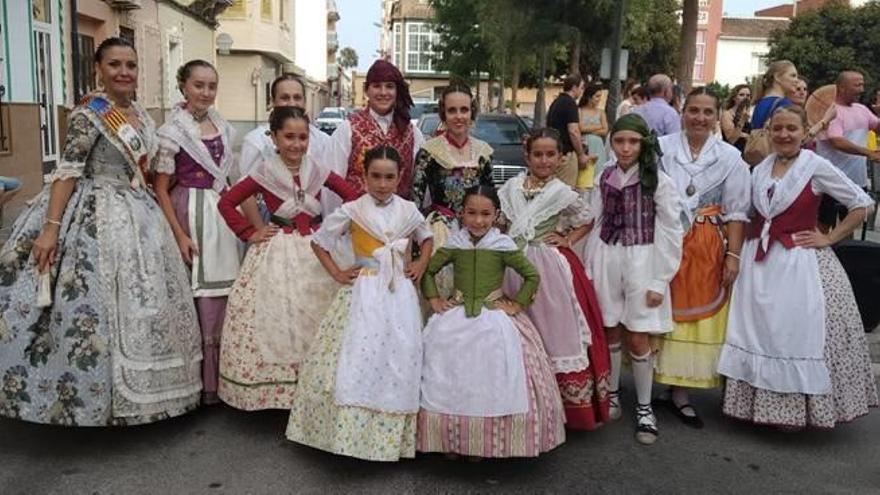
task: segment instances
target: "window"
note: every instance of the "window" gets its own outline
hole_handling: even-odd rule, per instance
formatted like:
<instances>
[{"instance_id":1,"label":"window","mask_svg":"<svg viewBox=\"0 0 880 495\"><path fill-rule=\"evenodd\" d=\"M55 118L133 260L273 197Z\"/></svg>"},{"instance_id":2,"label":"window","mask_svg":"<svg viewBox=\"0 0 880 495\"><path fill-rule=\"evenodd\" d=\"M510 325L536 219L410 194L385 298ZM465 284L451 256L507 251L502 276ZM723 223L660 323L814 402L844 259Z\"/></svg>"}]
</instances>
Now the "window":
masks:
<instances>
[{"instance_id":1,"label":"window","mask_svg":"<svg viewBox=\"0 0 880 495\"><path fill-rule=\"evenodd\" d=\"M438 36L430 27L427 23L408 23L406 26L406 71L421 72L431 72L433 63L433 44L437 42Z\"/></svg>"},{"instance_id":2,"label":"window","mask_svg":"<svg viewBox=\"0 0 880 495\"><path fill-rule=\"evenodd\" d=\"M706 30L697 30L696 47L696 52L693 77L695 81L703 82L704 73L704 69L706 58Z\"/></svg>"},{"instance_id":3,"label":"window","mask_svg":"<svg viewBox=\"0 0 880 495\"><path fill-rule=\"evenodd\" d=\"M402 24L398 22L394 24L393 31L394 29L393 45L392 50L394 63L398 68L403 67L403 51L404 47L403 43Z\"/></svg>"},{"instance_id":4,"label":"window","mask_svg":"<svg viewBox=\"0 0 880 495\"><path fill-rule=\"evenodd\" d=\"M94 55L95 47L94 38L88 35L78 34L73 47L78 56L78 69L75 74L77 81L76 87L79 92L73 96L77 102L83 97L96 89L96 77L94 65Z\"/></svg>"},{"instance_id":5,"label":"window","mask_svg":"<svg viewBox=\"0 0 880 495\"><path fill-rule=\"evenodd\" d=\"M168 44L168 49L165 62L166 66L166 79L165 83L166 91L165 99L166 105L166 109L172 107L183 100L183 96L178 88L178 83L176 79L176 73L178 69L183 63L183 48L180 36L176 36L169 35Z\"/></svg>"},{"instance_id":6,"label":"window","mask_svg":"<svg viewBox=\"0 0 880 495\"><path fill-rule=\"evenodd\" d=\"M245 17L246 13L246 6L247 0L233 0L232 5L227 8L221 15L223 17Z\"/></svg>"},{"instance_id":7,"label":"window","mask_svg":"<svg viewBox=\"0 0 880 495\"><path fill-rule=\"evenodd\" d=\"M50 8L51 2L50 0L34 0L32 4L32 16L34 21L45 23L51 23L51 12Z\"/></svg>"},{"instance_id":8,"label":"window","mask_svg":"<svg viewBox=\"0 0 880 495\"><path fill-rule=\"evenodd\" d=\"M266 22L271 22L273 19L273 6L274 0L261 0L261 19Z\"/></svg>"},{"instance_id":9,"label":"window","mask_svg":"<svg viewBox=\"0 0 880 495\"><path fill-rule=\"evenodd\" d=\"M135 33L133 29L128 27L120 26L119 31L119 37L128 41L133 45L131 46L136 46L135 39Z\"/></svg>"}]
</instances>

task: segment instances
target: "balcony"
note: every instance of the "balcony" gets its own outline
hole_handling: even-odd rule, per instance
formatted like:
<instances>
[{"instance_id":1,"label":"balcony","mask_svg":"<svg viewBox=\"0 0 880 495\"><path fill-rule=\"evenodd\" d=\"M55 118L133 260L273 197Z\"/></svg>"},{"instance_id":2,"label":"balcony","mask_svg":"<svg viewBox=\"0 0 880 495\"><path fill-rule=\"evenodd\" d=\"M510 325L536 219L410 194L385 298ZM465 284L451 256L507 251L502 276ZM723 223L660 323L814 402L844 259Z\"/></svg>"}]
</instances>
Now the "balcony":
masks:
<instances>
[{"instance_id":1,"label":"balcony","mask_svg":"<svg viewBox=\"0 0 880 495\"><path fill-rule=\"evenodd\" d=\"M338 36L336 32L327 32L327 52L334 52L339 48L338 40Z\"/></svg>"},{"instance_id":2,"label":"balcony","mask_svg":"<svg viewBox=\"0 0 880 495\"><path fill-rule=\"evenodd\" d=\"M327 65L327 81L333 81L339 79L339 67L337 63L332 63Z\"/></svg>"},{"instance_id":3,"label":"balcony","mask_svg":"<svg viewBox=\"0 0 880 495\"><path fill-rule=\"evenodd\" d=\"M105 0L113 9L122 10L127 10L142 9L141 0Z\"/></svg>"}]
</instances>

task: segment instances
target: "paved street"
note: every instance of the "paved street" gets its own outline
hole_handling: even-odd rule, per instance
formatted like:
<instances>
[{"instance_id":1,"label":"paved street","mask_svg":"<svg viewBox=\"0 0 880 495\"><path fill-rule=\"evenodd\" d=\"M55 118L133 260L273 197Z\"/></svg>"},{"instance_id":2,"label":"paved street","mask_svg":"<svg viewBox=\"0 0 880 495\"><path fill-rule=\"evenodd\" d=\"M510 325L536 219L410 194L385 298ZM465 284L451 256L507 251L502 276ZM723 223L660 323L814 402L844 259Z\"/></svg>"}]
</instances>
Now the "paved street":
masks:
<instances>
[{"instance_id":1,"label":"paved street","mask_svg":"<svg viewBox=\"0 0 880 495\"><path fill-rule=\"evenodd\" d=\"M691 430L679 424L667 411L659 411L661 438L651 448L635 444L628 418L591 433L574 433L560 449L534 460L464 461L454 462L432 454L396 464L375 464L334 456L283 440L286 412L241 413L220 405L182 418L152 425L122 429L66 429L0 420L0 494L108 494L419 493L510 492L533 493L799 493L880 494L880 411L831 431L783 432L736 423L720 416L718 393L706 393L695 400L707 422L705 430ZM631 404L634 397L625 395L623 404Z\"/></svg>"}]
</instances>

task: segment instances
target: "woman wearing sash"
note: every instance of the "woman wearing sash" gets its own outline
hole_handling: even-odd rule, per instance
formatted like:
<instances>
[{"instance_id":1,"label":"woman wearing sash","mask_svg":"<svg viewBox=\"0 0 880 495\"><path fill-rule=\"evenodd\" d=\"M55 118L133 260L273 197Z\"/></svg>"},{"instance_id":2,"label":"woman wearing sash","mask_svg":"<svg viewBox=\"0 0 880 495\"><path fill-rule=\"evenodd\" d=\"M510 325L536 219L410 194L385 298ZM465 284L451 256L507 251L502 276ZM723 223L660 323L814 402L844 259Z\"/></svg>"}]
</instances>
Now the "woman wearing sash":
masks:
<instances>
[{"instance_id":1,"label":"woman wearing sash","mask_svg":"<svg viewBox=\"0 0 880 495\"><path fill-rule=\"evenodd\" d=\"M808 426L830 428L861 416L879 403L864 330L848 277L830 246L849 237L873 207L872 199L834 165L811 151L800 149L808 127L804 110L790 106L777 109L769 118L771 140L774 152L754 168L751 180L752 198L755 213L742 251L741 272L733 291L727 334L718 369L727 378L722 411L728 416L755 423L797 428ZM826 235L817 230L817 214L823 194L829 195L847 207L849 215Z\"/></svg>"},{"instance_id":2,"label":"woman wearing sash","mask_svg":"<svg viewBox=\"0 0 880 495\"><path fill-rule=\"evenodd\" d=\"M446 129L443 135L430 139L423 144L416 157L413 187L413 200L426 216L434 234L434 250L443 248L448 237L459 230L458 216L462 209L466 190L477 185L492 186L492 176L491 159L493 151L489 144L468 135L476 116L477 108L469 86L453 83L442 92L439 105L439 116ZM441 271L436 277L442 296L451 296L452 278L451 267Z\"/></svg>"},{"instance_id":3,"label":"woman wearing sash","mask_svg":"<svg viewBox=\"0 0 880 495\"><path fill-rule=\"evenodd\" d=\"M662 153L661 168L674 182L682 203L681 214L685 234L681 262L677 273L670 285L674 329L657 340L659 351L655 359L655 381L672 386L671 397L664 397L657 401L670 408L687 426L702 427L702 421L689 401L688 388L715 388L722 383L717 371L718 356L724 339L728 310L729 289L738 272L744 225L749 207L749 167L742 161L739 151L714 134L719 115L720 101L709 89L697 88L686 97L683 113L684 131L659 138Z\"/></svg>"},{"instance_id":4,"label":"woman wearing sash","mask_svg":"<svg viewBox=\"0 0 880 495\"><path fill-rule=\"evenodd\" d=\"M301 108L279 106L270 115L270 131L278 151L258 164L237 184L222 195L218 208L231 229L243 240L252 244L230 296L220 353L220 397L225 403L242 410L289 409L295 392L299 367L322 317L339 286L325 272L310 248L311 234L318 229L322 216L320 197L325 186L347 200L356 199L357 195L342 178L312 161L307 151L310 144L309 120ZM271 214L270 225L256 229L236 208L256 194L262 195Z\"/></svg>"},{"instance_id":5,"label":"woman wearing sash","mask_svg":"<svg viewBox=\"0 0 880 495\"><path fill-rule=\"evenodd\" d=\"M406 200L412 199L413 169L415 156L425 141L421 132L410 120L410 109L413 105L408 86L399 70L392 63L382 60L376 60L367 72L364 89L368 102L368 107L354 113L338 126L332 137L327 161L337 174L342 176L361 194L365 193L364 174L364 156L369 149L384 144L394 147L401 156L400 170L401 178L397 193Z\"/></svg>"},{"instance_id":6,"label":"woman wearing sash","mask_svg":"<svg viewBox=\"0 0 880 495\"><path fill-rule=\"evenodd\" d=\"M154 123L142 106L132 100L138 78L137 54L128 40L109 38L100 44L95 54L96 68L106 92L89 95L71 114L62 157L44 189L18 219L0 257L0 415L33 422L78 426L130 425L151 422L182 414L197 407L200 400L200 336L189 281L172 233L157 204L145 187L144 174L157 148Z\"/></svg>"},{"instance_id":7,"label":"woman wearing sash","mask_svg":"<svg viewBox=\"0 0 880 495\"><path fill-rule=\"evenodd\" d=\"M211 64L202 60L193 60L180 67L177 76L178 85L185 98L185 103L173 109L169 121L158 129L159 145L155 184L156 197L175 236L182 258L191 268L191 285L201 326L203 354L203 402L210 405L217 402L219 348L228 295L238 274L243 247L220 216L217 207L219 195L229 184L228 176L233 160L232 151L233 129L213 108L217 87L217 73Z\"/></svg>"}]
</instances>

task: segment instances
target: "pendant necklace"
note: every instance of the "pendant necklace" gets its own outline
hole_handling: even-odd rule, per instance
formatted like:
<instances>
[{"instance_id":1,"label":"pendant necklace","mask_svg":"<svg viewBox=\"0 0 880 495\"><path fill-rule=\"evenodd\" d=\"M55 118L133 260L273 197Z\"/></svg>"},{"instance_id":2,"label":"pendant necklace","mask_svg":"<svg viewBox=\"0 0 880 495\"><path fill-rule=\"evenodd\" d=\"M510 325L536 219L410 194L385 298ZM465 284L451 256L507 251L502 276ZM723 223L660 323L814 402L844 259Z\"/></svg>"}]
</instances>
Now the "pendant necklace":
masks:
<instances>
[{"instance_id":1,"label":"pendant necklace","mask_svg":"<svg viewBox=\"0 0 880 495\"><path fill-rule=\"evenodd\" d=\"M697 173L691 173L682 162L681 166L682 170L689 175L689 183L685 189L685 193L688 197L692 197L696 192L696 188L694 184L694 179L709 170L711 166L718 162L717 157L714 161L706 165ZM690 153L691 159L690 163L694 165L699 158L699 153L694 156L693 150L686 138L683 135L683 139ZM706 143L704 143L700 151L704 148Z\"/></svg>"},{"instance_id":2,"label":"pendant necklace","mask_svg":"<svg viewBox=\"0 0 880 495\"><path fill-rule=\"evenodd\" d=\"M283 163L292 176L293 181L294 193L296 200L300 203L304 202L305 194L302 188L296 182L295 177L299 175L301 165L291 166L286 163Z\"/></svg>"}]
</instances>

